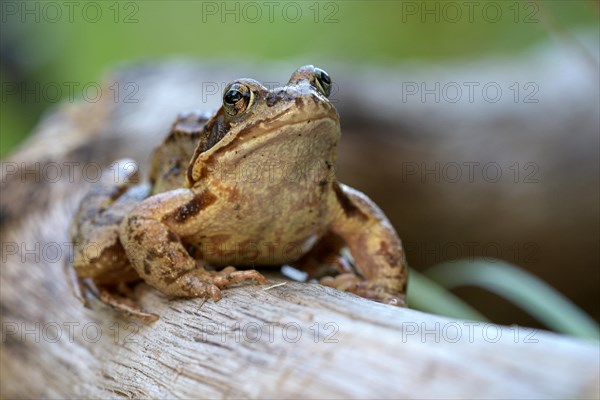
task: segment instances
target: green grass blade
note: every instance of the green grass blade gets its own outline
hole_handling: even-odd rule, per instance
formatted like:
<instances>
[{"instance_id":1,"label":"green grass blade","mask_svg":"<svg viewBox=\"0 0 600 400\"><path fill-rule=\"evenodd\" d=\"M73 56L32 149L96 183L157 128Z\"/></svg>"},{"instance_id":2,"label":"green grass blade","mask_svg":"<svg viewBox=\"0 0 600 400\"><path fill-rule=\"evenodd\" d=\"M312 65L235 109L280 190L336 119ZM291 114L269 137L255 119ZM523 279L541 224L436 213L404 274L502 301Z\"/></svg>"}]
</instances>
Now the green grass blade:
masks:
<instances>
[{"instance_id":1,"label":"green grass blade","mask_svg":"<svg viewBox=\"0 0 600 400\"><path fill-rule=\"evenodd\" d=\"M462 300L427 277L411 269L409 274L408 297L408 303L410 307L423 311L465 320L488 321L487 318Z\"/></svg>"},{"instance_id":2,"label":"green grass blade","mask_svg":"<svg viewBox=\"0 0 600 400\"><path fill-rule=\"evenodd\" d=\"M496 260L492 262L481 259L445 263L434 266L425 271L425 275L437 282L444 287L450 289L460 286L470 285L482 287L512 302L555 331L585 338L600 339L599 326L595 321L555 289L534 276L506 262Z\"/></svg>"}]
</instances>

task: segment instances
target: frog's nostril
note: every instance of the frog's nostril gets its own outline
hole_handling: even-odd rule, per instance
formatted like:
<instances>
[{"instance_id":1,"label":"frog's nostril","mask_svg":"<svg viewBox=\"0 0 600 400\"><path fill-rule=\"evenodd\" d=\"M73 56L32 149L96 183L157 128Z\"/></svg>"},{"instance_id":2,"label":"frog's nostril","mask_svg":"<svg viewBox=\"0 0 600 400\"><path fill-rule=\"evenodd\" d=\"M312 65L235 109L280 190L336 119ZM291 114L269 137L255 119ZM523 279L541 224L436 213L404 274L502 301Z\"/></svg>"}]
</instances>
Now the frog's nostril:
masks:
<instances>
[{"instance_id":1,"label":"frog's nostril","mask_svg":"<svg viewBox=\"0 0 600 400\"><path fill-rule=\"evenodd\" d=\"M271 92L271 93L268 94L266 98L266 103L268 107L272 107L273 106L277 103L278 99L276 94Z\"/></svg>"}]
</instances>

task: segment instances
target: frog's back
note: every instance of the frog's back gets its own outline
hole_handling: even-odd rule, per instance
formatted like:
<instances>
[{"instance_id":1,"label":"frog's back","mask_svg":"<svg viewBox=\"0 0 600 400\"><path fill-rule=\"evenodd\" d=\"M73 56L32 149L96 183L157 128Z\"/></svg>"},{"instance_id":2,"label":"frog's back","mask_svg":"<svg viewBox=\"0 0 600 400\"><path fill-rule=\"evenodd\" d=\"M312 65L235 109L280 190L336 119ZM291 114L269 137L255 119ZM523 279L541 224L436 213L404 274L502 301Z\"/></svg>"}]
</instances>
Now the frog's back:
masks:
<instances>
[{"instance_id":1,"label":"frog's back","mask_svg":"<svg viewBox=\"0 0 600 400\"><path fill-rule=\"evenodd\" d=\"M195 111L179 115L166 138L155 150L152 156L150 167L150 182L153 188L153 194L159 193L183 187L185 186L185 177L189 162L192 158L197 146L207 142L207 134L204 129L210 117L210 114Z\"/></svg>"}]
</instances>

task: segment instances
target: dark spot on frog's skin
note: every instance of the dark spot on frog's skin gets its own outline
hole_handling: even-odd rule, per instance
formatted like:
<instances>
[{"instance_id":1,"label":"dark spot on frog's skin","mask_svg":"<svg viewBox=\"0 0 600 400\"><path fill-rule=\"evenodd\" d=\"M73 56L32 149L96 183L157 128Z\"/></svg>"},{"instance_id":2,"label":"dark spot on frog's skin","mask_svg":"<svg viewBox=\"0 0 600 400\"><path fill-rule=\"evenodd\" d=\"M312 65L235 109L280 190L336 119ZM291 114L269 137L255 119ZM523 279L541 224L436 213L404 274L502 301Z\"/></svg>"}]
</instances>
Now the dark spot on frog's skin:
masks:
<instances>
[{"instance_id":1,"label":"dark spot on frog's skin","mask_svg":"<svg viewBox=\"0 0 600 400\"><path fill-rule=\"evenodd\" d=\"M380 241L380 247L378 251L377 250L377 254L382 255L390 266L396 266L399 262L398 258L394 255L394 253L390 251L387 243L383 241Z\"/></svg>"},{"instance_id":2,"label":"dark spot on frog's skin","mask_svg":"<svg viewBox=\"0 0 600 400\"><path fill-rule=\"evenodd\" d=\"M179 240L178 236L174 233L172 231L168 231L167 236L167 240L170 242L178 242Z\"/></svg>"},{"instance_id":3,"label":"dark spot on frog's skin","mask_svg":"<svg viewBox=\"0 0 600 400\"><path fill-rule=\"evenodd\" d=\"M234 207L234 211L235 209L236 211L240 209L241 207L241 205L240 204L236 204Z\"/></svg>"},{"instance_id":4,"label":"dark spot on frog's skin","mask_svg":"<svg viewBox=\"0 0 600 400\"><path fill-rule=\"evenodd\" d=\"M350 199L343 191L336 181L332 186L339 204L347 217L357 217L364 220L369 219Z\"/></svg>"},{"instance_id":5,"label":"dark spot on frog's skin","mask_svg":"<svg viewBox=\"0 0 600 400\"><path fill-rule=\"evenodd\" d=\"M200 202L195 200L195 199L178 208L174 215L175 221L180 223L185 221L188 218L198 214L201 209L201 205Z\"/></svg>"},{"instance_id":6,"label":"dark spot on frog's skin","mask_svg":"<svg viewBox=\"0 0 600 400\"><path fill-rule=\"evenodd\" d=\"M144 235L142 233L138 233L134 235L133 234L133 239L136 243L141 245L142 244L142 240ZM131 235L133 233L131 229L130 228L129 233Z\"/></svg>"},{"instance_id":7,"label":"dark spot on frog's skin","mask_svg":"<svg viewBox=\"0 0 600 400\"><path fill-rule=\"evenodd\" d=\"M196 194L194 198L187 203L182 206L178 208L173 212L165 216L166 219L170 219L178 223L184 223L187 219L196 215L203 209L204 209L216 201L216 196L215 196L209 192L201 192L203 193Z\"/></svg>"},{"instance_id":8,"label":"dark spot on frog's skin","mask_svg":"<svg viewBox=\"0 0 600 400\"><path fill-rule=\"evenodd\" d=\"M197 259L201 259L203 256L203 254L199 248L193 245L189 244L188 244L185 246L186 250L191 257Z\"/></svg>"},{"instance_id":9,"label":"dark spot on frog's skin","mask_svg":"<svg viewBox=\"0 0 600 400\"><path fill-rule=\"evenodd\" d=\"M209 176L209 168L206 166L204 166L201 170L200 175L200 179L198 180L202 180ZM190 171L191 169L194 166L190 166Z\"/></svg>"},{"instance_id":10,"label":"dark spot on frog's skin","mask_svg":"<svg viewBox=\"0 0 600 400\"><path fill-rule=\"evenodd\" d=\"M326 192L328 188L328 183L329 183L327 179L323 179L319 181L319 187L322 195L324 195Z\"/></svg>"},{"instance_id":11,"label":"dark spot on frog's skin","mask_svg":"<svg viewBox=\"0 0 600 400\"><path fill-rule=\"evenodd\" d=\"M151 266L148 260L144 260L144 272L146 275L150 275L151 271Z\"/></svg>"},{"instance_id":12,"label":"dark spot on frog's skin","mask_svg":"<svg viewBox=\"0 0 600 400\"><path fill-rule=\"evenodd\" d=\"M150 261L151 261L155 260L158 256L157 252L152 249L150 249L146 255L145 260Z\"/></svg>"},{"instance_id":13,"label":"dark spot on frog's skin","mask_svg":"<svg viewBox=\"0 0 600 400\"><path fill-rule=\"evenodd\" d=\"M178 273L176 276L168 275L163 276L162 280L168 285L172 284L173 283L182 277L189 273L189 271L187 270L183 270ZM188 279L195 279L190 276L189 275ZM190 283L189 281L188 284Z\"/></svg>"}]
</instances>

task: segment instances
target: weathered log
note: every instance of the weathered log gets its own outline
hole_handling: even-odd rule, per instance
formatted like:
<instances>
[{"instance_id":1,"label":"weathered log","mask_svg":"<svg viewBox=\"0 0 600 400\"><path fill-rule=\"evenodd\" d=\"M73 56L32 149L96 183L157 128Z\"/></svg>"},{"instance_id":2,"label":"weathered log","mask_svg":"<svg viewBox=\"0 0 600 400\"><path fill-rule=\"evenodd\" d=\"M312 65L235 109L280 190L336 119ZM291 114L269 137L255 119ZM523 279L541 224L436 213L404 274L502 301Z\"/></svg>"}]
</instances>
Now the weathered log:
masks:
<instances>
[{"instance_id":1,"label":"weathered log","mask_svg":"<svg viewBox=\"0 0 600 400\"><path fill-rule=\"evenodd\" d=\"M90 164L103 166L125 155L143 161L166 130L176 109L186 109L191 99L173 98L173 107L160 113L150 111L147 95L159 92L168 99L171 94L167 79L160 79L151 86L152 71L133 69L118 75L119 82L138 81L150 85L140 87L143 105L134 105L146 113L132 114L133 105L113 103L111 97L94 104L79 104L59 109L42 121L33 138L2 164L2 267L0 272L2 336L0 364L1 398L64 397L122 397L379 398L591 398L599 396L599 344L530 329L460 321L379 304L315 284L293 282L273 273L265 286L243 285L225 291L221 302L169 299L144 284L136 287L135 295L146 308L162 316L159 321L148 326L122 316L96 302L87 310L70 293L63 271L69 246L68 227L73 210L89 183ZM50 169L56 162L64 178L55 181Z\"/></svg>"}]
</instances>

